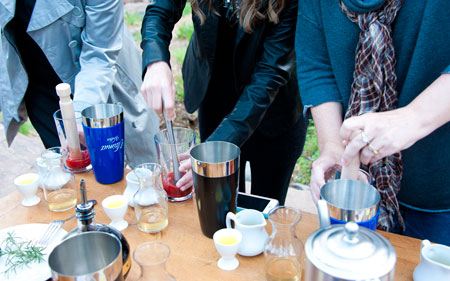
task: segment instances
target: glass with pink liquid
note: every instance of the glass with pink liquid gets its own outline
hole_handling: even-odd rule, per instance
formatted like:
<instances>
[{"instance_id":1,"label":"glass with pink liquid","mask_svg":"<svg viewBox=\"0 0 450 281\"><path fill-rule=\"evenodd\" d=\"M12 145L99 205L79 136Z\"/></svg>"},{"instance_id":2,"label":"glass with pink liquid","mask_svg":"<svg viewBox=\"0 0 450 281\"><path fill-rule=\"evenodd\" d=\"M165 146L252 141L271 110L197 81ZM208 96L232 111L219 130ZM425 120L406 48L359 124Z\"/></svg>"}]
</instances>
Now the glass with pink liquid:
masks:
<instances>
[{"instance_id":1,"label":"glass with pink liquid","mask_svg":"<svg viewBox=\"0 0 450 281\"><path fill-rule=\"evenodd\" d=\"M174 202L186 201L192 197L192 186L183 191L175 185L178 179L175 178L173 156L175 151L179 159L181 155L187 155L186 161L190 161L188 151L194 146L196 137L195 133L192 129L184 128L173 128L175 143L173 144L170 143L167 129L159 131L154 137L155 143L157 150L159 162L161 166L163 187L167 193L169 201ZM181 178L184 174L179 172Z\"/></svg>"}]
</instances>

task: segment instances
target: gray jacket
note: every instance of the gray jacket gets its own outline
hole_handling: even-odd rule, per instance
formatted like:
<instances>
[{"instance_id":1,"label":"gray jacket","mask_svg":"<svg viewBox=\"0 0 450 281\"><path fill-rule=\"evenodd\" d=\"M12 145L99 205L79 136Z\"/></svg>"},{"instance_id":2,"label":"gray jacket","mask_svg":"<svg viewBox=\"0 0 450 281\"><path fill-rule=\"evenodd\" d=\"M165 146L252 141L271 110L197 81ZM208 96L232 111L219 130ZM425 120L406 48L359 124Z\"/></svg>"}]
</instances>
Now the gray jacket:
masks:
<instances>
[{"instance_id":1,"label":"gray jacket","mask_svg":"<svg viewBox=\"0 0 450 281\"><path fill-rule=\"evenodd\" d=\"M133 167L140 163L157 161L153 136L159 129L158 117L153 110L148 109L140 92L141 78L141 57L138 49L123 21L123 0L37 0L28 27L27 32L40 47L61 80L71 85L74 96L75 110L80 110L92 104L117 102L121 102L125 110L125 151L128 163ZM27 75L17 51L4 27L15 15L15 0L0 0L0 21L1 31L0 42L0 108L3 113L4 124L8 144L11 144L21 124L27 120L27 116L23 99L28 83Z\"/></svg>"}]
</instances>

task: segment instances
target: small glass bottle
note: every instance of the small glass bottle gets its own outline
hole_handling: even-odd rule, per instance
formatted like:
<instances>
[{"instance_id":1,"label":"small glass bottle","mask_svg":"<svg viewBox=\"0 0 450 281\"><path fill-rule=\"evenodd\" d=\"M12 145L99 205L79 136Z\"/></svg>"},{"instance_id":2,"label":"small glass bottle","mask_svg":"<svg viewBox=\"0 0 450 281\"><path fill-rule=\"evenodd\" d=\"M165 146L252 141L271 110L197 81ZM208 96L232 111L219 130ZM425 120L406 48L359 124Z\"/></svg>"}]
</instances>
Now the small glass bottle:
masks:
<instances>
[{"instance_id":1,"label":"small glass bottle","mask_svg":"<svg viewBox=\"0 0 450 281\"><path fill-rule=\"evenodd\" d=\"M87 200L87 194L85 184L85 180L81 178L80 182L80 186L81 202L77 205L75 209L76 211L77 227L73 229L67 233L63 240L77 235L83 232L92 231L97 231L109 233L118 238L122 245L122 258L123 266L122 273L125 280L131 268L131 261L130 248L129 244L124 235L122 235L120 231L106 224L96 223L94 205L97 203L96 200Z\"/></svg>"},{"instance_id":2,"label":"small glass bottle","mask_svg":"<svg viewBox=\"0 0 450 281\"><path fill-rule=\"evenodd\" d=\"M42 152L41 156L45 163L47 169L42 182L44 189L44 197L48 205L49 210L57 212L65 211L74 207L77 202L77 196L75 186L75 177L68 171L64 168L64 161L67 156L67 150L60 147L51 147Z\"/></svg>"},{"instance_id":3,"label":"small glass bottle","mask_svg":"<svg viewBox=\"0 0 450 281\"><path fill-rule=\"evenodd\" d=\"M272 233L266 242L264 251L265 261L265 273L267 281L301 281L302 271L301 263L303 252L303 243L296 236L295 231L296 225L301 221L301 215L300 211L294 208L282 206L278 206L269 213L269 220L272 225Z\"/></svg>"},{"instance_id":4,"label":"small glass bottle","mask_svg":"<svg viewBox=\"0 0 450 281\"><path fill-rule=\"evenodd\" d=\"M139 181L139 190L133 195L138 228L142 231L148 233L155 233L164 229L168 224L168 197L165 191L163 190L161 180L161 168L159 164L153 163L145 163L137 166L134 170L134 172Z\"/></svg>"},{"instance_id":5,"label":"small glass bottle","mask_svg":"<svg viewBox=\"0 0 450 281\"><path fill-rule=\"evenodd\" d=\"M175 281L175 278L167 272L166 267L166 262L170 255L170 249L168 245L164 243L160 242L148 242L138 246L133 253L133 257L136 263L140 266L141 272L138 281Z\"/></svg>"}]
</instances>

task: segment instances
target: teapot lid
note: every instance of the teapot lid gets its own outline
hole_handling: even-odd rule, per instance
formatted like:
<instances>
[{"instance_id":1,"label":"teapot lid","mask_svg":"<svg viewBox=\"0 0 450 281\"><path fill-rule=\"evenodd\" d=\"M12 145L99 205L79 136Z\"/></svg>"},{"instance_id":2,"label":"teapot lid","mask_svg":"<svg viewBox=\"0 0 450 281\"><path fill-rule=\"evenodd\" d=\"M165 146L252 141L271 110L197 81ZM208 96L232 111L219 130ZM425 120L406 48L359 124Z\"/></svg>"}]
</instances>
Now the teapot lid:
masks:
<instances>
[{"instance_id":1,"label":"teapot lid","mask_svg":"<svg viewBox=\"0 0 450 281\"><path fill-rule=\"evenodd\" d=\"M318 230L308 238L305 247L306 254L310 262L320 270L332 276L344 279L355 280L367 279L380 277L386 275L394 268L396 260L396 254L392 245L383 237L379 234L366 228L360 228L355 222L349 222L345 225L334 225Z\"/></svg>"}]
</instances>

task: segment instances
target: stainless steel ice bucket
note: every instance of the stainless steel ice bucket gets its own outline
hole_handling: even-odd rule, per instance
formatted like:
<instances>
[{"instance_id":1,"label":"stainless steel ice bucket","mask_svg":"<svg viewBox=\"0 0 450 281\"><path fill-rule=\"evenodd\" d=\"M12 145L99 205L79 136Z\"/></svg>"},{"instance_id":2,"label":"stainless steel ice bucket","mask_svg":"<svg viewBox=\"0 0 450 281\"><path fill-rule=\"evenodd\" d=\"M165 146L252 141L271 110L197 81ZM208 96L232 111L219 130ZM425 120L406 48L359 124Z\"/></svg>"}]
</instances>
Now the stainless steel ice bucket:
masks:
<instances>
[{"instance_id":1,"label":"stainless steel ice bucket","mask_svg":"<svg viewBox=\"0 0 450 281\"><path fill-rule=\"evenodd\" d=\"M50 254L48 262L52 273L53 281L123 281L122 268L122 247L120 241L114 236L107 233L95 231L84 232L65 240L58 245Z\"/></svg>"},{"instance_id":2,"label":"stainless steel ice bucket","mask_svg":"<svg viewBox=\"0 0 450 281\"><path fill-rule=\"evenodd\" d=\"M328 210L330 217L334 219L346 222L350 221L357 222L361 222L368 221L376 216L379 202L381 197L378 191L372 186L362 181L343 179L328 181L321 189L321 198L327 202Z\"/></svg>"}]
</instances>

